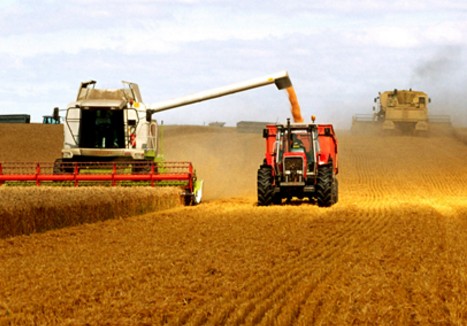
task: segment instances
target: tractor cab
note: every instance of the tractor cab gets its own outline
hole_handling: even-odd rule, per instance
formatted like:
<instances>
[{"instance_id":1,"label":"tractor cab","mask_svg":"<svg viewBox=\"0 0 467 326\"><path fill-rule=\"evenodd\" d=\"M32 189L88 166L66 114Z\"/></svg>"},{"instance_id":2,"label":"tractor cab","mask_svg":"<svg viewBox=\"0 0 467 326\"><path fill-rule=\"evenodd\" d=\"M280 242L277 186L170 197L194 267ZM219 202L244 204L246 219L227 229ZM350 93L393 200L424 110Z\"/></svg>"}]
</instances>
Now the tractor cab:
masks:
<instances>
[{"instance_id":1,"label":"tractor cab","mask_svg":"<svg viewBox=\"0 0 467 326\"><path fill-rule=\"evenodd\" d=\"M284 171L285 176L292 176L292 179L297 180L302 180L309 174L314 174L315 170L314 165L316 155L319 151L318 130L314 124L291 124L288 122L287 126L279 127L277 132L276 139L277 148L276 149L276 164L279 168L279 172L282 167L286 167ZM294 166L291 169L286 168Z\"/></svg>"}]
</instances>

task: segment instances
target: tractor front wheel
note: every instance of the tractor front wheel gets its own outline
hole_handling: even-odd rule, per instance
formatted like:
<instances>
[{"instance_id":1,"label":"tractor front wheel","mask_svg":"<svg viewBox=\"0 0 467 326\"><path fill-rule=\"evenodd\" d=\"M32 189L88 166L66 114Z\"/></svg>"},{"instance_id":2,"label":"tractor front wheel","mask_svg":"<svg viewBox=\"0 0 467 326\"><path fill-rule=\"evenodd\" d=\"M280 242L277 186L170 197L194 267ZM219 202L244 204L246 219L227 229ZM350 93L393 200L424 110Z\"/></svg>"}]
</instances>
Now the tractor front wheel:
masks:
<instances>
[{"instance_id":1,"label":"tractor front wheel","mask_svg":"<svg viewBox=\"0 0 467 326\"><path fill-rule=\"evenodd\" d=\"M273 196L272 171L270 167L265 166L261 166L258 171L257 178L257 183L258 205L261 206L267 206L271 204L273 200Z\"/></svg>"}]
</instances>

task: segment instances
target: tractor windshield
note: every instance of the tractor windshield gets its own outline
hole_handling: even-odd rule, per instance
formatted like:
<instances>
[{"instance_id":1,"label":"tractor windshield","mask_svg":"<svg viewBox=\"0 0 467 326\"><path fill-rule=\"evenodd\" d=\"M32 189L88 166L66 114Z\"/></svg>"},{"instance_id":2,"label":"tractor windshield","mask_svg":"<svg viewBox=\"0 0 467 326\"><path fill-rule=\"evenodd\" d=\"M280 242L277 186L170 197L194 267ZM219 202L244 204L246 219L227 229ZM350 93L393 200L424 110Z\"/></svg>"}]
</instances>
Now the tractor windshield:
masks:
<instances>
[{"instance_id":1,"label":"tractor windshield","mask_svg":"<svg viewBox=\"0 0 467 326\"><path fill-rule=\"evenodd\" d=\"M311 151L313 147L311 134L306 130L292 130L289 138L287 130L284 131L283 144L284 142L283 148L288 152L307 152Z\"/></svg>"},{"instance_id":2,"label":"tractor windshield","mask_svg":"<svg viewBox=\"0 0 467 326\"><path fill-rule=\"evenodd\" d=\"M289 142L290 152L302 152L304 153L309 152L312 146L310 141L311 139L309 134L308 133L298 132L292 132L291 142Z\"/></svg>"},{"instance_id":3,"label":"tractor windshield","mask_svg":"<svg viewBox=\"0 0 467 326\"><path fill-rule=\"evenodd\" d=\"M316 152L317 134L315 130L311 131L307 129L291 130L290 137L286 128L277 134L277 147L276 151L277 157L277 161L281 162L284 154L287 153L300 153L300 152L305 154L308 162L314 161L314 153Z\"/></svg>"}]
</instances>

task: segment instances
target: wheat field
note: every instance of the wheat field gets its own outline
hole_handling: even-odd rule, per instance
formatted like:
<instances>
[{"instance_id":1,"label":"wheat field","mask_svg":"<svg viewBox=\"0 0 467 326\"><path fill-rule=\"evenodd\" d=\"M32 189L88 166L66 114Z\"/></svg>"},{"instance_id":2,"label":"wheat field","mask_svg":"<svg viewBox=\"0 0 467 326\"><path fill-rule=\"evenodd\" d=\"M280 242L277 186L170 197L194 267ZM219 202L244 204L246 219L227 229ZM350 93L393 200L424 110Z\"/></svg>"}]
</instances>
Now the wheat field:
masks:
<instances>
[{"instance_id":1,"label":"wheat field","mask_svg":"<svg viewBox=\"0 0 467 326\"><path fill-rule=\"evenodd\" d=\"M236 133L234 129L222 129L181 126L167 128L164 134L164 152L167 159L191 160L205 182L205 202L195 207L177 207L154 213L99 222L0 240L0 325L290 325L427 325L467 325L467 146L454 136L412 137L407 136L377 137L339 132L339 203L331 208L319 208L311 204L294 201L289 205L257 208L255 200L256 173L265 149L260 135Z\"/></svg>"}]
</instances>

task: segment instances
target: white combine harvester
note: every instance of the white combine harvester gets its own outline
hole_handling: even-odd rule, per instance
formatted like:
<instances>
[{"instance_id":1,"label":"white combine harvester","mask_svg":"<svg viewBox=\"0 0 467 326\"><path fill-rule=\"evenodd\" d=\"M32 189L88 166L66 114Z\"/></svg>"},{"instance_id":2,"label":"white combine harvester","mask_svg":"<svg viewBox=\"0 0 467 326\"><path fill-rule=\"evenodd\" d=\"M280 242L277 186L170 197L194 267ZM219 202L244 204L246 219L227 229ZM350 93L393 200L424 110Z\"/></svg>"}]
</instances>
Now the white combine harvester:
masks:
<instances>
[{"instance_id":1,"label":"white combine harvester","mask_svg":"<svg viewBox=\"0 0 467 326\"><path fill-rule=\"evenodd\" d=\"M275 84L279 90L291 86L291 81L286 71L217 88L153 105L144 104L138 85L131 82L123 82L124 87L119 89L98 89L94 80L82 82L75 101L71 102L65 110L63 121L64 125L64 144L61 157L50 166L44 164L38 168L35 164L30 172L18 172L14 165L0 164L0 184L9 181L34 181L38 184L49 181L63 181L74 182L76 186L81 182L110 182L114 185L125 182L139 184L143 181L149 182L153 185L180 185L183 189L183 195L186 204L196 204L201 201L202 191L202 181L198 180L190 162L167 162L159 160L158 151L158 128L157 121L153 119L153 114L159 112L267 85Z\"/></svg>"}]
</instances>

